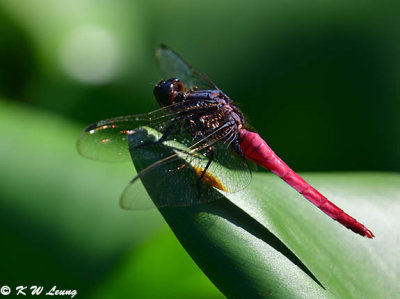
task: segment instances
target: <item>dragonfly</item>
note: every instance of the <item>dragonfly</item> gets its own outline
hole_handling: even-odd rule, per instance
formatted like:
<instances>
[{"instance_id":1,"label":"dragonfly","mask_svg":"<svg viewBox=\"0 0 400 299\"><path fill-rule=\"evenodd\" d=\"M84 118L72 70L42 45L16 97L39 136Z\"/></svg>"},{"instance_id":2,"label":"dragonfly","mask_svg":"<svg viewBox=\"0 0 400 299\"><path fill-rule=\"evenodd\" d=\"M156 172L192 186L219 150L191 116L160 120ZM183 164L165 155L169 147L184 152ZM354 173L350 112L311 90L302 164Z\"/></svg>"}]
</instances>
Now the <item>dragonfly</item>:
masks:
<instances>
[{"instance_id":1,"label":"dragonfly","mask_svg":"<svg viewBox=\"0 0 400 299\"><path fill-rule=\"evenodd\" d=\"M156 51L156 59L166 79L155 85L153 93L160 108L148 113L116 117L91 123L81 134L77 142L78 151L82 156L93 159L107 161L131 161L135 156L135 152L145 150L152 153L148 163L144 163L143 169L131 180L121 196L121 204L123 208L131 209L137 196L138 182L156 178L158 184L170 185L178 177L187 179L187 183L196 182L197 194L186 194L183 201L161 200L155 204L159 207L189 205L213 200L218 197L203 195L206 186L228 193L237 192L247 187L251 180L251 171L248 160L273 172L279 177L327 215L352 231L367 238L373 238L374 234L366 227L330 201L295 172L274 152L260 135L249 128L242 113L232 100L205 75L195 69L179 55L165 45L161 45ZM167 143L171 151L162 151ZM153 135L153 140L145 140L149 135ZM194 198L190 202L187 198ZM146 159L142 154L141 159Z\"/></svg>"}]
</instances>

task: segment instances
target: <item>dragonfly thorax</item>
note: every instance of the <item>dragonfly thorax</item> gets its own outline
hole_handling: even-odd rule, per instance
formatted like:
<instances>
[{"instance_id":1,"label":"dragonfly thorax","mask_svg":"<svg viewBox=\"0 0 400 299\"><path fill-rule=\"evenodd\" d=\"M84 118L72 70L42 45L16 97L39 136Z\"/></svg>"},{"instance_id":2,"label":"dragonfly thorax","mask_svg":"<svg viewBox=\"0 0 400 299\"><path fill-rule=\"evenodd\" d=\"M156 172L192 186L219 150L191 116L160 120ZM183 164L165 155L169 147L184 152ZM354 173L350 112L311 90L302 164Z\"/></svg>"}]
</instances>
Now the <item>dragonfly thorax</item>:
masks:
<instances>
[{"instance_id":1,"label":"dragonfly thorax","mask_svg":"<svg viewBox=\"0 0 400 299\"><path fill-rule=\"evenodd\" d=\"M180 118L183 122L185 127L189 133L197 139L204 138L212 132L216 132L214 137L223 140L237 140L240 131L244 126L244 117L237 107L233 103L230 98L219 89L211 90L185 89L182 82L178 79L173 78L161 81L154 87L154 95L160 106L171 106L172 110L180 111ZM180 104L175 107L174 104Z\"/></svg>"},{"instance_id":2,"label":"dragonfly thorax","mask_svg":"<svg viewBox=\"0 0 400 299\"><path fill-rule=\"evenodd\" d=\"M196 90L194 91L187 91L176 95L187 107L194 106L199 107L194 113L190 113L190 117L186 119L186 126L191 133L200 137L205 137L211 132L216 131L215 137L219 138L222 140L231 139L229 140L237 139L239 131L244 127L244 117L238 109L232 102L229 97L219 90Z\"/></svg>"}]
</instances>

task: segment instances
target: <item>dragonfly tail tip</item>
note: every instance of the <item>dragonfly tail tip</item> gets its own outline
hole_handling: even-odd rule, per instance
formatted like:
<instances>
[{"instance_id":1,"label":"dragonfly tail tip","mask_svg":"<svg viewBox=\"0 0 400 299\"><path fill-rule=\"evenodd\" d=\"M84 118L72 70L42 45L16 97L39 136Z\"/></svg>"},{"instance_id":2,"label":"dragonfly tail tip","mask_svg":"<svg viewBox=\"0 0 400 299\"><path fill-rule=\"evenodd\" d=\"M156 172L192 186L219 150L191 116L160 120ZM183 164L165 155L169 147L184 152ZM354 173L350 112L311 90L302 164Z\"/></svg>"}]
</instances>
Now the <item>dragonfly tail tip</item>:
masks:
<instances>
[{"instance_id":1,"label":"dragonfly tail tip","mask_svg":"<svg viewBox=\"0 0 400 299\"><path fill-rule=\"evenodd\" d=\"M369 229L365 228L365 230L363 232L363 236L368 237L366 238L371 238L371 239L375 237L375 236Z\"/></svg>"}]
</instances>

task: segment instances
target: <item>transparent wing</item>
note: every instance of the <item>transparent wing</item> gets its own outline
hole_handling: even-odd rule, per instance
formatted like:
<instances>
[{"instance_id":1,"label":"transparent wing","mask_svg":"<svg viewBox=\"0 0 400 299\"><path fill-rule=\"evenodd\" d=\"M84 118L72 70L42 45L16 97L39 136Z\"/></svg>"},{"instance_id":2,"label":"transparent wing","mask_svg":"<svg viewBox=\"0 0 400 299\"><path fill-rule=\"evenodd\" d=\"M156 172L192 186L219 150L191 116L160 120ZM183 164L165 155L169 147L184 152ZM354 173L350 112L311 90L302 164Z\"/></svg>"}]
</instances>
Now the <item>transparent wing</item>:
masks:
<instances>
[{"instance_id":1,"label":"transparent wing","mask_svg":"<svg viewBox=\"0 0 400 299\"><path fill-rule=\"evenodd\" d=\"M156 51L156 58L158 62L160 68L163 73L166 77L165 79L176 78L182 81L186 88L193 90L218 90L219 88L205 75L196 70L180 56L172 50L166 46L162 44Z\"/></svg>"},{"instance_id":2,"label":"transparent wing","mask_svg":"<svg viewBox=\"0 0 400 299\"><path fill-rule=\"evenodd\" d=\"M127 139L127 136L132 133L141 126L149 126L161 132L168 128L171 122L182 119L190 113L196 113L196 110L200 110L205 109L188 105L189 101L185 101L168 106L146 114L123 116L104 120L94 123L87 127L81 134L77 143L78 152L85 157L97 160L116 162L127 161L131 161ZM177 54L167 47L163 45L156 51L156 56L162 71L169 77L176 77L183 81L187 88L192 89L218 89L212 81L204 75L194 69Z\"/></svg>"},{"instance_id":3,"label":"transparent wing","mask_svg":"<svg viewBox=\"0 0 400 299\"><path fill-rule=\"evenodd\" d=\"M128 135L133 134L135 130L142 126L148 126L153 128L162 133L169 128L173 122L178 122L183 119L188 118L197 113L205 113L208 109L212 109L204 106L200 107L195 105L191 105L190 101L185 101L161 108L150 113L137 115L123 116L99 121L88 126L81 134L77 143L78 152L83 156L91 159L114 162L131 161L131 157L129 152L128 139ZM190 136L185 135L187 145L191 141Z\"/></svg>"},{"instance_id":4,"label":"transparent wing","mask_svg":"<svg viewBox=\"0 0 400 299\"><path fill-rule=\"evenodd\" d=\"M214 138L221 128L214 131L204 138L188 148L174 141L168 141L161 143L156 143L148 147L136 147L142 140L146 140L153 132L146 127L134 134L129 136L132 158L136 168L142 169L125 189L121 197L121 206L126 209L141 209L149 207L148 203L141 200L146 197L143 193L148 193L157 207L178 206L185 206L207 202L217 199L222 195L214 189L230 193L239 191L246 187L251 181L251 174L246 161L237 155L228 144L221 142L221 136ZM151 157L151 159L143 159L144 156Z\"/></svg>"}]
</instances>

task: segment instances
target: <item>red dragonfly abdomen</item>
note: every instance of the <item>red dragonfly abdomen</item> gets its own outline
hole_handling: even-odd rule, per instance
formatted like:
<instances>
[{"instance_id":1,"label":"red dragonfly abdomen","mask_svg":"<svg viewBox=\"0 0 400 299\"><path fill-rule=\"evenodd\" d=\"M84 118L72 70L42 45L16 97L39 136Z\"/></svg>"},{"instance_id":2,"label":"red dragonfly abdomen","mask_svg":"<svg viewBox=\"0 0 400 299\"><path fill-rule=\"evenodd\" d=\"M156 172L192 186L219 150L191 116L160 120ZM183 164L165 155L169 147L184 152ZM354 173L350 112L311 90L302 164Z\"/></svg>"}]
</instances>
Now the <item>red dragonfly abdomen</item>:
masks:
<instances>
[{"instance_id":1,"label":"red dragonfly abdomen","mask_svg":"<svg viewBox=\"0 0 400 299\"><path fill-rule=\"evenodd\" d=\"M242 129L240 132L240 146L246 158L265 168L266 168L273 172L281 178L301 194L308 200L320 209L326 214L346 227L356 233L369 238L373 238L374 234L362 224L346 213L341 209L331 202L297 174L285 163L281 160L260 136L256 133Z\"/></svg>"}]
</instances>

